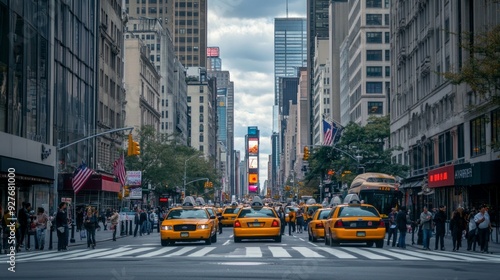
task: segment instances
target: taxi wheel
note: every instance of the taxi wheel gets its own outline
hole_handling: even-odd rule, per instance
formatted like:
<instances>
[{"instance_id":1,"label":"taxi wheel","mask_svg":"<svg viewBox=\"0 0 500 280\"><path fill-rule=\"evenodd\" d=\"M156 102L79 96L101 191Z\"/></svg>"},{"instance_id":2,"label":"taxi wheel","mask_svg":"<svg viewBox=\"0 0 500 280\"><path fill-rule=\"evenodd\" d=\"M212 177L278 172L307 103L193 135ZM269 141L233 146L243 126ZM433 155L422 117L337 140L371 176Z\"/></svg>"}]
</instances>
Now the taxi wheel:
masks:
<instances>
[{"instance_id":1,"label":"taxi wheel","mask_svg":"<svg viewBox=\"0 0 500 280\"><path fill-rule=\"evenodd\" d=\"M234 238L234 243L238 243L241 242L241 238L235 237Z\"/></svg>"},{"instance_id":2,"label":"taxi wheel","mask_svg":"<svg viewBox=\"0 0 500 280\"><path fill-rule=\"evenodd\" d=\"M373 241L369 241L371 242L367 242L367 247L373 247L374 243Z\"/></svg>"},{"instance_id":3,"label":"taxi wheel","mask_svg":"<svg viewBox=\"0 0 500 280\"><path fill-rule=\"evenodd\" d=\"M308 240L311 241L312 241L312 237L310 233L308 231Z\"/></svg>"},{"instance_id":4,"label":"taxi wheel","mask_svg":"<svg viewBox=\"0 0 500 280\"><path fill-rule=\"evenodd\" d=\"M312 242L316 242L319 240L313 235L311 235L311 240Z\"/></svg>"},{"instance_id":5,"label":"taxi wheel","mask_svg":"<svg viewBox=\"0 0 500 280\"><path fill-rule=\"evenodd\" d=\"M217 241L217 233L216 233L212 236L211 241L212 243L216 243Z\"/></svg>"},{"instance_id":6,"label":"taxi wheel","mask_svg":"<svg viewBox=\"0 0 500 280\"><path fill-rule=\"evenodd\" d=\"M326 234L326 231L324 237L325 235L325 245L330 245L330 240L329 235Z\"/></svg>"},{"instance_id":7,"label":"taxi wheel","mask_svg":"<svg viewBox=\"0 0 500 280\"><path fill-rule=\"evenodd\" d=\"M330 234L330 246L332 247L341 245L340 244L340 242L336 240L334 240L331 236Z\"/></svg>"},{"instance_id":8,"label":"taxi wheel","mask_svg":"<svg viewBox=\"0 0 500 280\"><path fill-rule=\"evenodd\" d=\"M212 237L209 237L209 238L205 240L205 244L207 245L211 245L212 243Z\"/></svg>"},{"instance_id":9,"label":"taxi wheel","mask_svg":"<svg viewBox=\"0 0 500 280\"><path fill-rule=\"evenodd\" d=\"M274 242L281 243L282 238L280 234L279 236L274 239L276 241Z\"/></svg>"},{"instance_id":10,"label":"taxi wheel","mask_svg":"<svg viewBox=\"0 0 500 280\"><path fill-rule=\"evenodd\" d=\"M162 238L161 243L161 245L164 246L168 246L169 245L169 241L167 240L163 240Z\"/></svg>"},{"instance_id":11,"label":"taxi wheel","mask_svg":"<svg viewBox=\"0 0 500 280\"><path fill-rule=\"evenodd\" d=\"M377 248L383 248L384 244L384 240L383 239L381 240L377 240L375 243L375 244Z\"/></svg>"}]
</instances>

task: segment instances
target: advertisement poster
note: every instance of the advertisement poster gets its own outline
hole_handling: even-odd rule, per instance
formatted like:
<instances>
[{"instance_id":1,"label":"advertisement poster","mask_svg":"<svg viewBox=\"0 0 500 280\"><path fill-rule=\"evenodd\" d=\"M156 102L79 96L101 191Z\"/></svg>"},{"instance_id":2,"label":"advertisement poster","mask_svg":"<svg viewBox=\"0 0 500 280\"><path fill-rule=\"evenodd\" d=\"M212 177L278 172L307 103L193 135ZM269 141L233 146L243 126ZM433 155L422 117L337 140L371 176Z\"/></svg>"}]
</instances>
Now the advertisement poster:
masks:
<instances>
[{"instance_id":1,"label":"advertisement poster","mask_svg":"<svg viewBox=\"0 0 500 280\"><path fill-rule=\"evenodd\" d=\"M134 188L130 188L129 199L142 199L142 187L136 187Z\"/></svg>"},{"instance_id":2,"label":"advertisement poster","mask_svg":"<svg viewBox=\"0 0 500 280\"><path fill-rule=\"evenodd\" d=\"M251 155L258 155L259 149L258 142L258 138L249 138L248 143L248 154Z\"/></svg>"},{"instance_id":3,"label":"advertisement poster","mask_svg":"<svg viewBox=\"0 0 500 280\"><path fill-rule=\"evenodd\" d=\"M248 161L249 166L247 167L250 169L258 169L258 157L256 156L249 156Z\"/></svg>"},{"instance_id":4,"label":"advertisement poster","mask_svg":"<svg viewBox=\"0 0 500 280\"><path fill-rule=\"evenodd\" d=\"M250 173L248 176L248 183L254 185L252 184L257 184L258 182L258 174Z\"/></svg>"},{"instance_id":5,"label":"advertisement poster","mask_svg":"<svg viewBox=\"0 0 500 280\"><path fill-rule=\"evenodd\" d=\"M127 171L127 182L126 184L130 186L141 186L141 182L142 172L140 171Z\"/></svg>"},{"instance_id":6,"label":"advertisement poster","mask_svg":"<svg viewBox=\"0 0 500 280\"><path fill-rule=\"evenodd\" d=\"M258 186L256 185L249 185L248 188L249 193L257 193L258 191Z\"/></svg>"}]
</instances>

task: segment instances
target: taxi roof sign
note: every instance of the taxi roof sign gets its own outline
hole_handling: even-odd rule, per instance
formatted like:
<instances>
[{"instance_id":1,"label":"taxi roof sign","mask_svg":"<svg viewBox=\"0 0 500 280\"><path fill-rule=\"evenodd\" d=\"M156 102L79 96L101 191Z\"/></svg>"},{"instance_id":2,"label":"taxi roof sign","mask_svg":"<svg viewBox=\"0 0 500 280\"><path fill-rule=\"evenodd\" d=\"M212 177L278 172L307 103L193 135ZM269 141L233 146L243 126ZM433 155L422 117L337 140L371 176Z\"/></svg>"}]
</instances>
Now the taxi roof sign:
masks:
<instances>
[{"instance_id":1,"label":"taxi roof sign","mask_svg":"<svg viewBox=\"0 0 500 280\"><path fill-rule=\"evenodd\" d=\"M202 206L206 205L206 204L203 198L201 197L197 197L196 200L196 202L198 206Z\"/></svg>"},{"instance_id":2,"label":"taxi roof sign","mask_svg":"<svg viewBox=\"0 0 500 280\"><path fill-rule=\"evenodd\" d=\"M315 199L313 198L311 198L307 200L306 203L308 205L316 204L317 203Z\"/></svg>"},{"instance_id":3,"label":"taxi roof sign","mask_svg":"<svg viewBox=\"0 0 500 280\"><path fill-rule=\"evenodd\" d=\"M252 199L251 207L254 208L262 208L264 205L261 198L258 196L254 196L253 201Z\"/></svg>"},{"instance_id":4,"label":"taxi roof sign","mask_svg":"<svg viewBox=\"0 0 500 280\"><path fill-rule=\"evenodd\" d=\"M349 204L361 204L361 201L358 195L356 194L348 194L344 200L344 203Z\"/></svg>"},{"instance_id":5,"label":"taxi roof sign","mask_svg":"<svg viewBox=\"0 0 500 280\"><path fill-rule=\"evenodd\" d=\"M341 204L341 200L339 196L335 196L332 200L330 205L333 206L335 206Z\"/></svg>"},{"instance_id":6,"label":"taxi roof sign","mask_svg":"<svg viewBox=\"0 0 500 280\"><path fill-rule=\"evenodd\" d=\"M184 200L182 204L183 207L194 207L196 204L195 199L191 196L186 196L184 199Z\"/></svg>"}]
</instances>

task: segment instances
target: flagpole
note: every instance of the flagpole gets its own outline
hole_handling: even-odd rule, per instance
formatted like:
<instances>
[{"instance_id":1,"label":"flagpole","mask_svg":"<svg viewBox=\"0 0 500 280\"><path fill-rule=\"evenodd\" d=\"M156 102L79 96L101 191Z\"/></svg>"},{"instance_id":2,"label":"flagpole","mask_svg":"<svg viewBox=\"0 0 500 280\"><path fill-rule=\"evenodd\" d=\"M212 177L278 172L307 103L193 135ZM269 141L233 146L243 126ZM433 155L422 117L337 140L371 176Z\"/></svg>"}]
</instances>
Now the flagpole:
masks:
<instances>
[{"instance_id":1,"label":"flagpole","mask_svg":"<svg viewBox=\"0 0 500 280\"><path fill-rule=\"evenodd\" d=\"M74 195L72 209L73 207L73 215L71 221L71 236L70 243L75 243L74 232L75 222L76 218L76 192L74 189Z\"/></svg>"}]
</instances>

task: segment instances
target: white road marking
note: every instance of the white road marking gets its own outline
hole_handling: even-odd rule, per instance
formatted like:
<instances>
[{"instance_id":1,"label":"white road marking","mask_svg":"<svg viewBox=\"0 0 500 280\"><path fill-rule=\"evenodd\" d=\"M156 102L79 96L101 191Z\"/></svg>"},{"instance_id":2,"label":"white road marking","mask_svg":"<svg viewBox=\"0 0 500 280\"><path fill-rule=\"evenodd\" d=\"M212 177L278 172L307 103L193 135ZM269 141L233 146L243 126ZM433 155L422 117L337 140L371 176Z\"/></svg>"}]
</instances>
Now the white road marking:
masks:
<instances>
[{"instance_id":1,"label":"white road marking","mask_svg":"<svg viewBox=\"0 0 500 280\"><path fill-rule=\"evenodd\" d=\"M322 258L325 257L312 250L306 247L292 247L293 249L297 251L305 257L308 258Z\"/></svg>"},{"instance_id":2,"label":"white road marking","mask_svg":"<svg viewBox=\"0 0 500 280\"><path fill-rule=\"evenodd\" d=\"M196 248L194 247L183 247L182 249L173 253L166 255L164 256L166 257L175 256L179 256L183 254L193 250L194 249Z\"/></svg>"},{"instance_id":3,"label":"white road marking","mask_svg":"<svg viewBox=\"0 0 500 280\"><path fill-rule=\"evenodd\" d=\"M453 258L440 256L431 254L427 253L429 252L421 253L414 251L406 251L405 253L409 255L414 255L412 256L420 257L426 259L436 260L443 261L455 261L458 259ZM395 252L401 252L395 249L390 249L390 251Z\"/></svg>"},{"instance_id":4,"label":"white road marking","mask_svg":"<svg viewBox=\"0 0 500 280\"><path fill-rule=\"evenodd\" d=\"M246 247L246 252L245 257L262 257L262 252L260 248L261 247Z\"/></svg>"},{"instance_id":5,"label":"white road marking","mask_svg":"<svg viewBox=\"0 0 500 280\"><path fill-rule=\"evenodd\" d=\"M332 255L333 255L338 258L345 259L356 259L357 257L350 254L344 251L332 248L324 247L320 247L318 248Z\"/></svg>"},{"instance_id":6,"label":"white road marking","mask_svg":"<svg viewBox=\"0 0 500 280\"><path fill-rule=\"evenodd\" d=\"M364 250L357 248L349 248L349 251L352 252L356 253L365 257L369 259L381 260L386 259L390 259L390 258L380 255Z\"/></svg>"},{"instance_id":7,"label":"white road marking","mask_svg":"<svg viewBox=\"0 0 500 280\"><path fill-rule=\"evenodd\" d=\"M226 242L222 244L224 246L230 244L230 240L227 240Z\"/></svg>"},{"instance_id":8,"label":"white road marking","mask_svg":"<svg viewBox=\"0 0 500 280\"><path fill-rule=\"evenodd\" d=\"M390 252L378 249L371 248L367 248L368 250L375 251L378 253L386 255L397 258L403 260L423 260L423 259L418 257L406 255L404 251L397 252Z\"/></svg>"},{"instance_id":9,"label":"white road marking","mask_svg":"<svg viewBox=\"0 0 500 280\"><path fill-rule=\"evenodd\" d=\"M101 257L103 258L110 258L119 257L127 255L129 255L140 252L150 250L155 248L153 247L146 247L144 248L140 248L134 249L120 253L114 254L115 255L106 256Z\"/></svg>"},{"instance_id":10,"label":"white road marking","mask_svg":"<svg viewBox=\"0 0 500 280\"><path fill-rule=\"evenodd\" d=\"M287 257L291 257L291 256L287 251L287 250L281 247L268 247L271 252L273 256L274 257L278 258Z\"/></svg>"},{"instance_id":11,"label":"white road marking","mask_svg":"<svg viewBox=\"0 0 500 280\"><path fill-rule=\"evenodd\" d=\"M140 257L151 257L161 255L174 249L174 247L165 247L153 252L141 255L138 256Z\"/></svg>"},{"instance_id":12,"label":"white road marking","mask_svg":"<svg viewBox=\"0 0 500 280\"><path fill-rule=\"evenodd\" d=\"M205 247L200 250L196 252L189 255L187 256L194 257L200 257L204 256L210 252L211 251L215 249L217 247Z\"/></svg>"},{"instance_id":13,"label":"white road marking","mask_svg":"<svg viewBox=\"0 0 500 280\"><path fill-rule=\"evenodd\" d=\"M122 247L112 250L107 250L103 252L96 253L94 252L95 250L90 249L89 252L89 254L85 256L78 257L78 259L89 259L103 256L108 255L110 255L122 252L131 249L126 247ZM70 258L73 259L74 259L74 257Z\"/></svg>"}]
</instances>

